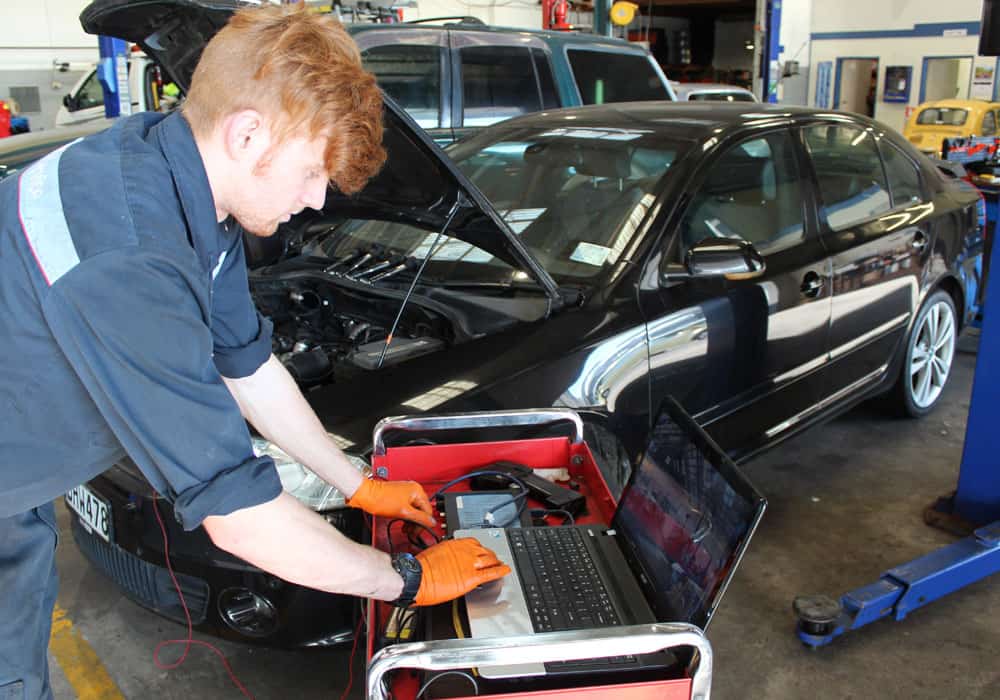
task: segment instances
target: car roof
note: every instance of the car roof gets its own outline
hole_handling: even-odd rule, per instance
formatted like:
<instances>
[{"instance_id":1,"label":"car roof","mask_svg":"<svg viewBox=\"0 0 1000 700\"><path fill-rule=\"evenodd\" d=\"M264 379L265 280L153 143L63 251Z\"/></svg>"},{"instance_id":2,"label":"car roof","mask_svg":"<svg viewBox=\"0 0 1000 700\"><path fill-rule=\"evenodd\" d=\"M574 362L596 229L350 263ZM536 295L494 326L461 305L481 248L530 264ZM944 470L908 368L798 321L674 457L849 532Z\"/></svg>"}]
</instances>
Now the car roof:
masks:
<instances>
[{"instance_id":1,"label":"car roof","mask_svg":"<svg viewBox=\"0 0 1000 700\"><path fill-rule=\"evenodd\" d=\"M975 111L1000 108L1000 103L990 101L973 99L968 100L958 99L942 99L944 100L929 101L920 104L917 109L922 110L926 108L944 108L965 109Z\"/></svg>"},{"instance_id":2,"label":"car roof","mask_svg":"<svg viewBox=\"0 0 1000 700\"><path fill-rule=\"evenodd\" d=\"M611 44L639 52L645 51L641 46L621 39L573 31L556 31L510 27L506 27L469 22L451 22L441 25L401 22L403 23L355 23L344 26L350 34L373 31L422 30L435 30L444 31L449 30L470 31L514 35L530 35L545 39L547 43L555 45L588 43L593 44Z\"/></svg>"},{"instance_id":3,"label":"car roof","mask_svg":"<svg viewBox=\"0 0 1000 700\"><path fill-rule=\"evenodd\" d=\"M663 135L680 140L696 140L726 131L731 131L760 124L828 117L841 121L850 121L866 127L871 122L859 116L811 108L761 103L687 102L649 101L649 102L615 103L544 111L513 118L487 129L513 128L522 126L548 128L559 122L569 122L564 126L654 130Z\"/></svg>"}]
</instances>

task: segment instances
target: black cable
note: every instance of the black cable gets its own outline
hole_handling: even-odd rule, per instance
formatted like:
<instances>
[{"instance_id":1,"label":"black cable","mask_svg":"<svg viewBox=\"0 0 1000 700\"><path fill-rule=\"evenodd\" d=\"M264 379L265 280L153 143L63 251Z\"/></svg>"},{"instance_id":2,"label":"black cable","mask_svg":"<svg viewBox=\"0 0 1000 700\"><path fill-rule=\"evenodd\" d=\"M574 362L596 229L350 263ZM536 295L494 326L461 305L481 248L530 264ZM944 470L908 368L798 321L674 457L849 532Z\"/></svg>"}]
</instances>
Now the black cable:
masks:
<instances>
[{"instance_id":1,"label":"black cable","mask_svg":"<svg viewBox=\"0 0 1000 700\"><path fill-rule=\"evenodd\" d=\"M388 551L391 557L395 553L390 531L393 524L397 522L403 522L420 528L430 533L437 544L441 539L433 529L420 523L400 518L392 518L387 521L385 527L385 536L387 541ZM408 539L411 544L417 545L408 535ZM421 548L426 548L426 544L420 543Z\"/></svg>"},{"instance_id":2,"label":"black cable","mask_svg":"<svg viewBox=\"0 0 1000 700\"><path fill-rule=\"evenodd\" d=\"M532 509L530 512L533 517L536 515L543 516L550 514L554 514L555 515L560 514L565 516L563 525L575 525L575 519L571 513L564 509Z\"/></svg>"},{"instance_id":3,"label":"black cable","mask_svg":"<svg viewBox=\"0 0 1000 700\"><path fill-rule=\"evenodd\" d=\"M442 495L444 491L461 482L479 476L499 476L508 479L519 487L523 493L527 494L528 490L524 482L517 477L511 474L495 470L478 470L456 478L439 487L430 498L432 502Z\"/></svg>"}]
</instances>

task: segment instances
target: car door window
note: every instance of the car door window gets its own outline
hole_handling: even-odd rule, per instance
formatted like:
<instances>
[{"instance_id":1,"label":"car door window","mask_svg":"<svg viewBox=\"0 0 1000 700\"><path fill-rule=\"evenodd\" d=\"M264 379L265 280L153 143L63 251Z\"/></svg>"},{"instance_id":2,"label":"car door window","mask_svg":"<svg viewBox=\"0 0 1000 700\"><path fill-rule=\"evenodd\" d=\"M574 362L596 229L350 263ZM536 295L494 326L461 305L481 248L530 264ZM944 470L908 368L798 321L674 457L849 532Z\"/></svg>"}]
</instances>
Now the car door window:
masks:
<instances>
[{"instance_id":1,"label":"car door window","mask_svg":"<svg viewBox=\"0 0 1000 700\"><path fill-rule=\"evenodd\" d=\"M393 99L423 128L441 128L441 69L443 48L436 46L406 45L397 44L372 47L362 52L364 67L375 75L380 87Z\"/></svg>"},{"instance_id":2,"label":"car door window","mask_svg":"<svg viewBox=\"0 0 1000 700\"><path fill-rule=\"evenodd\" d=\"M600 104L616 102L651 100L669 100L670 96L663 82L647 56L642 54L615 53L582 49L568 49L567 54L583 104Z\"/></svg>"},{"instance_id":3,"label":"car door window","mask_svg":"<svg viewBox=\"0 0 1000 700\"><path fill-rule=\"evenodd\" d=\"M868 131L851 126L830 124L804 128L806 144L812 160L820 192L821 206L820 213L832 231L841 231L890 210L891 206L890 196L875 140Z\"/></svg>"},{"instance_id":4,"label":"car door window","mask_svg":"<svg viewBox=\"0 0 1000 700\"><path fill-rule=\"evenodd\" d=\"M479 47L464 47L459 50L462 74L463 92L463 126L484 126L525 113L540 111L542 104L542 97L536 77L534 63L530 50L526 48L507 46L483 46Z\"/></svg>"},{"instance_id":5,"label":"car door window","mask_svg":"<svg viewBox=\"0 0 1000 700\"><path fill-rule=\"evenodd\" d=\"M103 89L97 75L95 70L84 82L77 94L77 102L75 111L104 105L104 98Z\"/></svg>"},{"instance_id":6,"label":"car door window","mask_svg":"<svg viewBox=\"0 0 1000 700\"><path fill-rule=\"evenodd\" d=\"M923 192L919 172L915 164L897 148L883 139L879 146L882 153L891 194L893 207L898 207L923 200Z\"/></svg>"},{"instance_id":7,"label":"car door window","mask_svg":"<svg viewBox=\"0 0 1000 700\"><path fill-rule=\"evenodd\" d=\"M532 54L542 100L542 109L559 108L561 105L556 88L555 83L552 66L548 56L545 51L534 47Z\"/></svg>"},{"instance_id":8,"label":"car door window","mask_svg":"<svg viewBox=\"0 0 1000 700\"><path fill-rule=\"evenodd\" d=\"M987 111L984 113L981 132L981 136L992 136L996 134L997 130L997 124L995 116L992 111Z\"/></svg>"},{"instance_id":9,"label":"car door window","mask_svg":"<svg viewBox=\"0 0 1000 700\"><path fill-rule=\"evenodd\" d=\"M776 253L800 243L804 238L803 200L793 141L789 132L782 131L745 141L728 149L713 164L705 179L697 190L682 221L682 239L685 248L710 237L743 239L752 243L764 255Z\"/></svg>"}]
</instances>

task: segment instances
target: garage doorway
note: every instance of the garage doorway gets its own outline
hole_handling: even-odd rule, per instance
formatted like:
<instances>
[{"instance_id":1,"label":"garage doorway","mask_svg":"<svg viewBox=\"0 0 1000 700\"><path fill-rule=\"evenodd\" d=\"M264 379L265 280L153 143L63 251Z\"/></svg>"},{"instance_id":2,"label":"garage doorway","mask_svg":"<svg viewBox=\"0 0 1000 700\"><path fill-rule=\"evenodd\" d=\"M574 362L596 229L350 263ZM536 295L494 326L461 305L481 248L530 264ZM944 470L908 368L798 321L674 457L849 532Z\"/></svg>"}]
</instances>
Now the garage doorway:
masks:
<instances>
[{"instance_id":1,"label":"garage doorway","mask_svg":"<svg viewBox=\"0 0 1000 700\"><path fill-rule=\"evenodd\" d=\"M947 57L932 57L924 58L921 83L921 91L920 102L948 99L968 99L973 62L973 56L951 56Z\"/></svg>"},{"instance_id":2,"label":"garage doorway","mask_svg":"<svg viewBox=\"0 0 1000 700\"><path fill-rule=\"evenodd\" d=\"M874 117L878 78L879 62L877 58L852 58L838 58L834 105L835 109L859 114Z\"/></svg>"}]
</instances>

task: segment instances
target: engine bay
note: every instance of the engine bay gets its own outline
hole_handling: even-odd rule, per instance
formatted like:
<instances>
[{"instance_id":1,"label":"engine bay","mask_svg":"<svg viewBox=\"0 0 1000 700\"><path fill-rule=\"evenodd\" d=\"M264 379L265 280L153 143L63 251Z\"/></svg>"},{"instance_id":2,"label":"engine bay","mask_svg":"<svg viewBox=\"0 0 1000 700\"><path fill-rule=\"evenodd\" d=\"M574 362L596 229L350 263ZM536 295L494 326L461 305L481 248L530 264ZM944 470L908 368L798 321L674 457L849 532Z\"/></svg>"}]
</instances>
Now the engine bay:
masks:
<instances>
[{"instance_id":1,"label":"engine bay","mask_svg":"<svg viewBox=\"0 0 1000 700\"><path fill-rule=\"evenodd\" d=\"M273 352L302 386L310 386L329 383L359 373L397 364L444 348L454 340L452 324L442 316L411 300L406 306L390 342L386 344L393 323L402 305L402 300L390 296L378 295L331 282L328 275L300 271L276 277L257 276L251 280L251 290L261 313L274 323L272 342Z\"/></svg>"}]
</instances>

